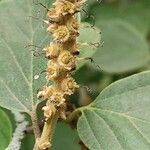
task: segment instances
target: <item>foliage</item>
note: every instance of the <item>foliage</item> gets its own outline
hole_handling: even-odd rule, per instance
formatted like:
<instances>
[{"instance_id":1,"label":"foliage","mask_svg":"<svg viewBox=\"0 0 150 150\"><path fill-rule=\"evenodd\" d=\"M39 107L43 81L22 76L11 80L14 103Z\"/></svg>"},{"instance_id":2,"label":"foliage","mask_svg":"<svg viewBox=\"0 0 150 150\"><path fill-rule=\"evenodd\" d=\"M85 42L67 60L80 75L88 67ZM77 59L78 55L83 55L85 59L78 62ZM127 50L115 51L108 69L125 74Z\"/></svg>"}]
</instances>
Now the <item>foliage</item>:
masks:
<instances>
[{"instance_id":1,"label":"foliage","mask_svg":"<svg viewBox=\"0 0 150 150\"><path fill-rule=\"evenodd\" d=\"M146 0L105 0L99 5L96 0L90 0L88 7L86 7L88 13L94 15L96 24L93 29L89 23L93 23L92 19L85 14L82 18L83 22L90 22L81 25L79 41L86 44L81 49L81 53L80 57L92 57L96 61L92 64L86 60L80 62L74 75L81 85L90 87L89 91L84 93L82 88L71 99L74 104L77 108L71 115L71 119L81 112L77 125L77 131L70 128L67 124L59 123L55 133L53 150L59 149L63 150L67 149L80 150L79 141L79 137L90 150L118 150L122 149L129 150L150 150L150 119L149 121L150 109L149 91L150 79L149 64L149 48L150 22L149 18L150 10L150 1ZM36 95L39 89L45 82L44 74L40 74L46 67L45 59L41 53L41 49L29 46L27 45L35 45L40 47L44 47L49 44L50 37L47 33L42 21L43 17L45 19L46 10L42 7L34 4L31 0L1 0L0 5L0 61L1 65L0 70L0 106L13 110L30 113L35 105L40 103ZM14 124L14 121L10 122L7 114L0 109L0 116L1 120L0 127L0 146L1 150L5 149L9 143L12 135L12 129L11 122ZM27 134L23 142L21 150L32 149L34 140L32 135ZM83 92L88 101L87 103L93 102L85 107L78 107L84 104L82 96ZM103 47L93 47L92 43L104 42ZM53 2L51 1L41 0L42 3L48 6ZM41 117L42 111L38 109ZM37 58L33 54L39 55Z\"/></svg>"},{"instance_id":2,"label":"foliage","mask_svg":"<svg viewBox=\"0 0 150 150\"><path fill-rule=\"evenodd\" d=\"M0 127L0 138L1 140L0 144L0 148L3 150L6 148L9 143L11 139L12 133L12 128L11 123L8 116L7 115L1 108L0 110L0 116L1 120Z\"/></svg>"},{"instance_id":3,"label":"foliage","mask_svg":"<svg viewBox=\"0 0 150 150\"><path fill-rule=\"evenodd\" d=\"M149 135L150 127L150 122L149 118L150 112L150 104L149 100L150 94L149 92L150 88L150 71L134 75L116 82L112 84L103 90L93 103L89 104L91 105L79 109L82 111L82 115L78 123L78 132L81 138L85 143L91 150L99 150L104 149L119 150L123 149L132 150L142 150L140 149L149 150L150 148L150 133Z\"/></svg>"}]
</instances>

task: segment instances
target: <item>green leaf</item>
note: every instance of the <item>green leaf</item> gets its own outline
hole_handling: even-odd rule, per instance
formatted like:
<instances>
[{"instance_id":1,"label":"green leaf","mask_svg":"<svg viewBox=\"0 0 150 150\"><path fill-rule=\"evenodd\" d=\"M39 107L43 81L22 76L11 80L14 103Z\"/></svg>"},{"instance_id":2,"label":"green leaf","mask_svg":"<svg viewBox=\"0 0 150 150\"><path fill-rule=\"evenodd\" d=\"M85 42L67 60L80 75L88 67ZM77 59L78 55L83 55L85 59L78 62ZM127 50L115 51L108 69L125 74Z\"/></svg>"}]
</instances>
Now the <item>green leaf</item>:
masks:
<instances>
[{"instance_id":1,"label":"green leaf","mask_svg":"<svg viewBox=\"0 0 150 150\"><path fill-rule=\"evenodd\" d=\"M27 112L32 110L32 106L37 103L37 100L33 95L43 82L40 78L40 81L35 81L33 77L42 70L45 68L44 63L42 57L33 57L33 53L31 48L24 48L29 44L33 44L41 46L50 40L49 36L44 28L42 28L42 21L37 20L28 16L37 16L38 12L40 13L40 17L45 16L45 12L44 9L34 4L29 0L24 0L20 1L16 0L9 0L0 4L0 20L1 18L0 27L0 51L1 55L0 60L1 65L0 72L0 105L9 109L14 109ZM39 60L41 63L39 64ZM33 87L35 90L34 92Z\"/></svg>"},{"instance_id":2,"label":"green leaf","mask_svg":"<svg viewBox=\"0 0 150 150\"><path fill-rule=\"evenodd\" d=\"M1 119L0 128L0 148L1 150L5 150L5 149L8 145L11 139L12 133L12 128L11 123L8 117L5 113L5 112L0 109L0 121Z\"/></svg>"},{"instance_id":3,"label":"green leaf","mask_svg":"<svg viewBox=\"0 0 150 150\"><path fill-rule=\"evenodd\" d=\"M10 109L14 109L19 111L28 112L32 110L32 106L36 105L39 102L37 98L37 90L46 84L45 74L40 75L38 79L36 78L42 71L46 69L46 60L43 56L37 57L33 56L33 50L37 49L33 47L29 47L25 48L28 44L33 44L37 46L44 47L50 43L51 39L50 35L46 31L46 25L43 29L43 25L42 21L46 13L46 9L39 5L35 5L31 0L8 0L0 3L0 55L0 65L1 63L0 72L0 106ZM90 29L89 33L86 29L88 35L84 34L83 38L92 33ZM40 0L46 6L46 0ZM80 40L83 41L81 37ZM39 48L39 53L41 50ZM37 18L39 17L39 19L34 19Z\"/></svg>"},{"instance_id":4,"label":"green leaf","mask_svg":"<svg viewBox=\"0 0 150 150\"><path fill-rule=\"evenodd\" d=\"M141 34L132 26L126 22L119 20L112 20L110 21L106 21L102 23L101 24L100 29L101 27L104 42L104 46L100 49L97 50L94 56L94 59L99 66L101 66L102 70L103 70L109 73L121 73L137 69L147 64L149 60L149 52L148 45Z\"/></svg>"},{"instance_id":5,"label":"green leaf","mask_svg":"<svg viewBox=\"0 0 150 150\"><path fill-rule=\"evenodd\" d=\"M112 84L102 91L102 92L90 106L78 109L82 111L82 114L78 122L78 132L80 137L88 148L91 150L123 150L121 149L128 150L149 150L150 148L150 91L150 71L146 71L148 72L143 72L129 77L116 82Z\"/></svg>"},{"instance_id":6,"label":"green leaf","mask_svg":"<svg viewBox=\"0 0 150 150\"><path fill-rule=\"evenodd\" d=\"M80 150L80 145L78 144L80 140L79 138L76 130L72 130L69 126L64 123L58 123L56 131L53 142L54 142L52 146L52 150L67 150L65 149L72 150Z\"/></svg>"},{"instance_id":7,"label":"green leaf","mask_svg":"<svg viewBox=\"0 0 150 150\"><path fill-rule=\"evenodd\" d=\"M97 28L95 27L91 27L91 25L87 23L82 23L80 29L80 35L78 39L78 40L81 45L80 53L79 57L82 58L92 57L97 51L98 47L100 48L101 42L101 33L100 35L101 31ZM79 64L78 69L85 64L85 60L81 60L83 61L79 61Z\"/></svg>"},{"instance_id":8,"label":"green leaf","mask_svg":"<svg viewBox=\"0 0 150 150\"><path fill-rule=\"evenodd\" d=\"M133 25L145 38L150 29L150 21L149 17L150 11L150 1L148 0L139 0L133 1L129 0L131 1L118 1L116 4L112 3L107 4L101 3L101 5L97 5L99 4L95 1L95 4L90 7L89 10L90 15L91 13L95 16L96 24L97 25L98 25L104 21L106 21L116 19L121 19L124 21L126 21Z\"/></svg>"}]
</instances>

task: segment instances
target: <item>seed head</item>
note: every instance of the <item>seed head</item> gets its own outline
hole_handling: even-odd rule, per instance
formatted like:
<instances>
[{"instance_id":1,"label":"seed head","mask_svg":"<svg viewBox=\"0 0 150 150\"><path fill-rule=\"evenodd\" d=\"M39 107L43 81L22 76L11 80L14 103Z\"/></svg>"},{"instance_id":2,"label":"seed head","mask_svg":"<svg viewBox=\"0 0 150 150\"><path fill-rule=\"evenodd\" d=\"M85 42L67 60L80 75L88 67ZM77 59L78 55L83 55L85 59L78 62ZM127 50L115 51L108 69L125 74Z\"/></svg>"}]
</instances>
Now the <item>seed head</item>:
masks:
<instances>
[{"instance_id":1,"label":"seed head","mask_svg":"<svg viewBox=\"0 0 150 150\"><path fill-rule=\"evenodd\" d=\"M56 0L56 1L51 9L48 9L48 14L47 12L48 20L46 22L48 25L47 31L52 34L53 38L54 38L53 42L49 43L51 44L42 50L44 50L46 54L46 58L48 58L47 68L46 71L47 71L46 76L47 81L53 81L54 84L50 86L44 86L42 90L37 94L38 98L42 98L47 100L46 106L44 107L43 108L44 112L45 120L48 121L48 119L52 117L53 113L59 113L59 117L65 119L66 117L66 96L69 95L73 94L75 92L76 88L80 88L79 87L75 81L71 76L71 71L72 71L77 68L76 67L77 58L79 54L79 45L77 41L77 38L79 34L79 23L77 18L76 13L81 11L81 8L83 4L84 4L86 0ZM43 148L44 149L49 148L48 147L50 143L41 143Z\"/></svg>"},{"instance_id":2,"label":"seed head","mask_svg":"<svg viewBox=\"0 0 150 150\"><path fill-rule=\"evenodd\" d=\"M55 90L53 86L45 86L44 85L43 90L39 91L37 95L37 99L38 98L48 99L51 95L52 97L52 95Z\"/></svg>"},{"instance_id":3,"label":"seed head","mask_svg":"<svg viewBox=\"0 0 150 150\"><path fill-rule=\"evenodd\" d=\"M55 91L51 97L50 96L49 102L53 103L53 104L57 106L55 107L61 107L61 105L63 105L65 101L64 94L60 92L56 91Z\"/></svg>"},{"instance_id":4,"label":"seed head","mask_svg":"<svg viewBox=\"0 0 150 150\"><path fill-rule=\"evenodd\" d=\"M76 88L80 88L79 87L75 81L72 77L68 77L64 79L61 84L61 87L65 94L70 95L72 95L75 91Z\"/></svg>"},{"instance_id":5,"label":"seed head","mask_svg":"<svg viewBox=\"0 0 150 150\"><path fill-rule=\"evenodd\" d=\"M54 38L54 40L60 41L61 42L65 42L69 39L70 35L70 33L68 29L65 25L61 25L63 26L60 26L55 30L53 34Z\"/></svg>"},{"instance_id":6,"label":"seed head","mask_svg":"<svg viewBox=\"0 0 150 150\"><path fill-rule=\"evenodd\" d=\"M58 63L52 60L49 60L48 63L47 73L46 78L48 80L52 80L57 79L60 75L61 69L59 65L60 64L56 64Z\"/></svg>"},{"instance_id":7,"label":"seed head","mask_svg":"<svg viewBox=\"0 0 150 150\"><path fill-rule=\"evenodd\" d=\"M45 122L46 121L52 116L52 112L51 107L47 106L45 106L41 109L44 111Z\"/></svg>"},{"instance_id":8,"label":"seed head","mask_svg":"<svg viewBox=\"0 0 150 150\"><path fill-rule=\"evenodd\" d=\"M48 11L47 15L50 20L55 22L59 22L61 18L61 15L55 10L57 9L52 8Z\"/></svg>"},{"instance_id":9,"label":"seed head","mask_svg":"<svg viewBox=\"0 0 150 150\"><path fill-rule=\"evenodd\" d=\"M59 55L59 51L60 51L58 46L59 45L55 43L51 43L50 46L43 49L46 53L46 58L53 59L53 58L57 58Z\"/></svg>"},{"instance_id":10,"label":"seed head","mask_svg":"<svg viewBox=\"0 0 150 150\"><path fill-rule=\"evenodd\" d=\"M62 51L59 56L58 58L58 62L60 66L61 66L65 69L67 70L71 70L75 68L76 65L75 61L76 63L75 59L72 54L68 51Z\"/></svg>"},{"instance_id":11,"label":"seed head","mask_svg":"<svg viewBox=\"0 0 150 150\"><path fill-rule=\"evenodd\" d=\"M60 15L66 16L64 15L70 14L74 14L76 10L75 5L74 4L70 2L65 0L66 1L62 0L61 1L57 1L57 2L53 4L56 6L56 10L60 11L58 12L62 14Z\"/></svg>"}]
</instances>

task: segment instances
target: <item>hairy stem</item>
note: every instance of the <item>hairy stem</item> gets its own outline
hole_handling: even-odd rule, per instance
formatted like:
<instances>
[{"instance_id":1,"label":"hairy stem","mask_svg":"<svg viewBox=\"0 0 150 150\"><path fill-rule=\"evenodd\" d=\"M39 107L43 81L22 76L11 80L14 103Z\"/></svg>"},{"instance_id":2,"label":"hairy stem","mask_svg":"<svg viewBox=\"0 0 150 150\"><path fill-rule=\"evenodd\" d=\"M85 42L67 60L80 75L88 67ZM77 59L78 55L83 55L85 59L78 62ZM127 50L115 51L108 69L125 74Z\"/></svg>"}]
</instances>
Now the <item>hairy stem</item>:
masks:
<instances>
[{"instance_id":1,"label":"hairy stem","mask_svg":"<svg viewBox=\"0 0 150 150\"><path fill-rule=\"evenodd\" d=\"M36 110L37 107L35 106L32 107L31 117L33 130L35 138L35 139L39 138L41 134L39 126L38 121Z\"/></svg>"},{"instance_id":2,"label":"hairy stem","mask_svg":"<svg viewBox=\"0 0 150 150\"><path fill-rule=\"evenodd\" d=\"M75 119L76 118L80 116L82 112L81 108L79 108L75 110L67 117L66 122L69 123Z\"/></svg>"},{"instance_id":3,"label":"hairy stem","mask_svg":"<svg viewBox=\"0 0 150 150\"><path fill-rule=\"evenodd\" d=\"M35 144L34 149L35 150L40 150L47 149L47 147L51 147L52 140L53 136L57 123L59 117L59 113L57 111L53 111L53 112L50 119L46 121L45 120L43 131L41 136L39 140L38 138Z\"/></svg>"},{"instance_id":4,"label":"hairy stem","mask_svg":"<svg viewBox=\"0 0 150 150\"><path fill-rule=\"evenodd\" d=\"M50 144L50 148L51 146L52 140L55 129L57 123L58 117L59 116L58 113L56 113L52 116L51 120L50 120L46 122L45 123L43 131L41 137L40 142L42 143L46 141L48 143L46 144Z\"/></svg>"}]
</instances>

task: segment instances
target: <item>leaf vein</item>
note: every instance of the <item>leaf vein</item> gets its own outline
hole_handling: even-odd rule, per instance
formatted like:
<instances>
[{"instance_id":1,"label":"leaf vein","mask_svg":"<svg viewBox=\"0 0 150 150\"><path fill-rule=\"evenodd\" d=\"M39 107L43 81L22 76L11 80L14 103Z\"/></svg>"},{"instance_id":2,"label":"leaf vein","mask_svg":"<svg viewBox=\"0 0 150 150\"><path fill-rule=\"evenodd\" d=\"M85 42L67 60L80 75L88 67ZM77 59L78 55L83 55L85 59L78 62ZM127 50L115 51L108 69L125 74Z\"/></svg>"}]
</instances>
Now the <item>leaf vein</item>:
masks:
<instances>
[{"instance_id":1,"label":"leaf vein","mask_svg":"<svg viewBox=\"0 0 150 150\"><path fill-rule=\"evenodd\" d=\"M104 111L111 113L117 114L124 117L129 118L127 117L132 118L138 120L142 122L150 124L150 122L146 120L143 119L130 116L123 113L115 112L110 110L97 108L93 107L89 107L91 108L84 108L89 110L92 109L99 111L99 110Z\"/></svg>"},{"instance_id":2,"label":"leaf vein","mask_svg":"<svg viewBox=\"0 0 150 150\"><path fill-rule=\"evenodd\" d=\"M26 82L29 87L31 87L31 84L25 75L21 66L16 58L16 57L12 49L4 39L4 38L1 37L1 39L2 39L4 44L6 45L8 50L12 56L14 61L18 67L19 70Z\"/></svg>"},{"instance_id":3,"label":"leaf vein","mask_svg":"<svg viewBox=\"0 0 150 150\"><path fill-rule=\"evenodd\" d=\"M32 86L31 91L32 100L31 103L32 101L32 105L33 107L33 102L34 104L33 99L33 64L34 66L33 61L33 55L31 52L31 88ZM29 21L31 33L31 44L33 44L34 33L33 29L32 20L31 18ZM27 0L29 12L29 15L32 16L32 10L30 6L30 0Z\"/></svg>"},{"instance_id":4,"label":"leaf vein","mask_svg":"<svg viewBox=\"0 0 150 150\"><path fill-rule=\"evenodd\" d=\"M114 136L118 142L122 149L123 150L124 150L122 145L120 141L120 138L119 140L115 133L112 129L110 125L106 122L104 118L100 117L95 111L91 110L98 118L103 120L108 127L112 132L114 135Z\"/></svg>"},{"instance_id":5,"label":"leaf vein","mask_svg":"<svg viewBox=\"0 0 150 150\"><path fill-rule=\"evenodd\" d=\"M96 140L100 148L101 149L102 149L100 144L97 138L94 134L95 133L91 132L93 136ZM87 119L85 114L83 113L84 116L87 123L87 124L91 130L92 132L92 129Z\"/></svg>"},{"instance_id":6,"label":"leaf vein","mask_svg":"<svg viewBox=\"0 0 150 150\"><path fill-rule=\"evenodd\" d=\"M138 128L134 122L129 118L127 118L129 121L133 126L139 133L150 145L150 142L143 134Z\"/></svg>"},{"instance_id":7,"label":"leaf vein","mask_svg":"<svg viewBox=\"0 0 150 150\"><path fill-rule=\"evenodd\" d=\"M122 93L115 94L112 96L104 98L103 98L98 102L103 102L109 100L111 99L109 98L113 98L117 96L124 95L133 91L136 90L146 87L150 87L150 85L142 85L144 86L140 86L136 88L132 89L129 90ZM90 107L91 106L93 105L93 104L97 102L97 99L95 102L91 103ZM102 91L101 95L103 93ZM119 81L118 80L118 82L119 82Z\"/></svg>"},{"instance_id":8,"label":"leaf vein","mask_svg":"<svg viewBox=\"0 0 150 150\"><path fill-rule=\"evenodd\" d=\"M0 78L0 80L4 85L5 87L8 91L14 98L17 102L18 101L19 104L24 108L25 108L26 112L29 112L28 108L22 103L12 91L8 86L3 80L3 79Z\"/></svg>"}]
</instances>

